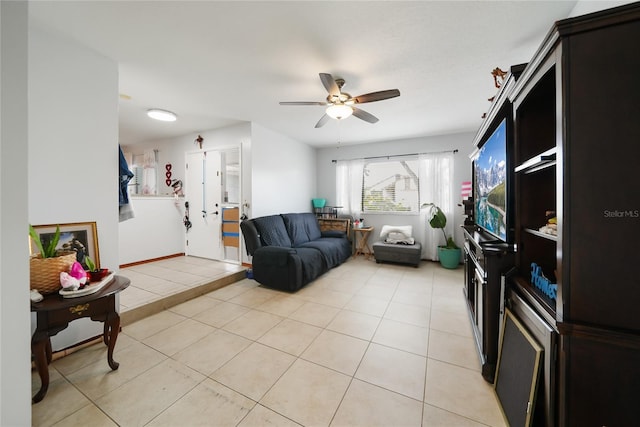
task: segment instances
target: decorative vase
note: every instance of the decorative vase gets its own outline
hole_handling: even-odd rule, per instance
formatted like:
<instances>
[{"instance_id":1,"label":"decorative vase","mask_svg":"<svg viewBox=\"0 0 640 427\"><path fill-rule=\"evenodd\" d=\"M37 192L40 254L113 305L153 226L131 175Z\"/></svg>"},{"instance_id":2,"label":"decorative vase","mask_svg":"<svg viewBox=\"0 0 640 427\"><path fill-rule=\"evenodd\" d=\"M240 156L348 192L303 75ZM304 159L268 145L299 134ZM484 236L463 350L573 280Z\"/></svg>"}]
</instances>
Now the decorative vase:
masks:
<instances>
[{"instance_id":1,"label":"decorative vase","mask_svg":"<svg viewBox=\"0 0 640 427\"><path fill-rule=\"evenodd\" d=\"M461 255L461 248L456 248L438 247L438 255L441 266L448 269L454 269L458 267L460 263Z\"/></svg>"},{"instance_id":2,"label":"decorative vase","mask_svg":"<svg viewBox=\"0 0 640 427\"><path fill-rule=\"evenodd\" d=\"M105 278L109 273L109 270L105 268L106 269L100 269L96 271L89 271L88 273L90 282L98 282Z\"/></svg>"},{"instance_id":3,"label":"decorative vase","mask_svg":"<svg viewBox=\"0 0 640 427\"><path fill-rule=\"evenodd\" d=\"M55 292L61 288L60 277L60 272L68 272L73 264L76 260L76 252L70 251L66 252L61 252L57 257L41 258L40 254L30 257L30 289L35 290L44 295Z\"/></svg>"}]
</instances>

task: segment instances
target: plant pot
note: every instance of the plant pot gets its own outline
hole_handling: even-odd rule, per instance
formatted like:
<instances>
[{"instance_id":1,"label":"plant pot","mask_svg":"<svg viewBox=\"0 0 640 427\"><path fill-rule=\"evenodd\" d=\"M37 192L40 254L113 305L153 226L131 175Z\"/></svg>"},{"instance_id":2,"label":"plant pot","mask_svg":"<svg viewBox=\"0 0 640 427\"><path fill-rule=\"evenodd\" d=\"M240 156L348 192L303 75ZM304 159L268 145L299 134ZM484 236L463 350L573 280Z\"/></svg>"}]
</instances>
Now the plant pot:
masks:
<instances>
[{"instance_id":1,"label":"plant pot","mask_svg":"<svg viewBox=\"0 0 640 427\"><path fill-rule=\"evenodd\" d=\"M93 271L89 271L88 273L90 282L98 282L105 278L109 273L109 269L99 269L101 270Z\"/></svg>"},{"instance_id":2,"label":"plant pot","mask_svg":"<svg viewBox=\"0 0 640 427\"><path fill-rule=\"evenodd\" d=\"M76 252L61 252L57 257L41 258L39 254L30 258L30 289L35 290L44 295L58 291L61 287L60 280L60 272L68 272L71 267L76 260Z\"/></svg>"},{"instance_id":3,"label":"plant pot","mask_svg":"<svg viewBox=\"0 0 640 427\"><path fill-rule=\"evenodd\" d=\"M438 247L438 255L441 266L448 269L454 269L458 267L460 263L461 255L461 249L457 248L453 249L444 247Z\"/></svg>"}]
</instances>

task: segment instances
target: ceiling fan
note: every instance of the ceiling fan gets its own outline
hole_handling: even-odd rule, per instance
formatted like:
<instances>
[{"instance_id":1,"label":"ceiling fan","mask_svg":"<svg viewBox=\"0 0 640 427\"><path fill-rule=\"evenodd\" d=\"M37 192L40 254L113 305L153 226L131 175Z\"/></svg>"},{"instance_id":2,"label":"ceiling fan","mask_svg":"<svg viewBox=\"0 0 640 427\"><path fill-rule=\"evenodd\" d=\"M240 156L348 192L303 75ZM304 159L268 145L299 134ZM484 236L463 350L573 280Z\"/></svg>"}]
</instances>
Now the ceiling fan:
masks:
<instances>
[{"instance_id":1,"label":"ceiling fan","mask_svg":"<svg viewBox=\"0 0 640 427\"><path fill-rule=\"evenodd\" d=\"M342 88L345 84L345 80L340 78L336 79L330 74L326 73L320 73L319 76L322 83L328 92L327 101L317 102L280 102L280 105L317 105L328 106L324 114L314 127L318 128L322 126L331 118L338 120L344 119L352 115L369 123L376 123L379 119L371 114L353 105L357 104L378 101L400 96L399 89L393 89L374 92L353 97L346 92L342 92Z\"/></svg>"}]
</instances>

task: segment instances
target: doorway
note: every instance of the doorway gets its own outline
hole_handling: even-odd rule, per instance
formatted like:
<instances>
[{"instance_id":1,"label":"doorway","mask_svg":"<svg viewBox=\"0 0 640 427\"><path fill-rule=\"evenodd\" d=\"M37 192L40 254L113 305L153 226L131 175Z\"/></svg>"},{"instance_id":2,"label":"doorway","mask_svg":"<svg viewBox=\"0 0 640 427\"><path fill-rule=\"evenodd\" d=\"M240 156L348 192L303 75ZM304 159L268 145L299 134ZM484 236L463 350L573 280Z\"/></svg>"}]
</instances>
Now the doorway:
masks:
<instances>
[{"instance_id":1,"label":"doorway","mask_svg":"<svg viewBox=\"0 0 640 427\"><path fill-rule=\"evenodd\" d=\"M239 217L234 213L238 212L240 197L240 161L238 148L211 150L186 154L186 169L185 173L186 185L185 200L189 205L189 217L192 227L186 231L185 254L192 256L223 261L240 262Z\"/></svg>"}]
</instances>

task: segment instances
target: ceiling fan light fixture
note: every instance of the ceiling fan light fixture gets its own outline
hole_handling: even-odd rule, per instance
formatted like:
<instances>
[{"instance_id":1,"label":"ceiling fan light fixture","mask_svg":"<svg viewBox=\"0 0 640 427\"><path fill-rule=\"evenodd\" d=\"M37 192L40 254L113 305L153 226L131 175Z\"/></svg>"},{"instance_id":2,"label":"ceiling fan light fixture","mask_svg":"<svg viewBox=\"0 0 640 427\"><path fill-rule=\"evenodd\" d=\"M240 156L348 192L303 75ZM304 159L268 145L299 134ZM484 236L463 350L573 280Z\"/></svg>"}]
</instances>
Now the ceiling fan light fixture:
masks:
<instances>
[{"instance_id":1,"label":"ceiling fan light fixture","mask_svg":"<svg viewBox=\"0 0 640 427\"><path fill-rule=\"evenodd\" d=\"M172 122L177 120L177 115L174 113L169 111L158 109L149 109L146 114L151 118L161 121Z\"/></svg>"},{"instance_id":2,"label":"ceiling fan light fixture","mask_svg":"<svg viewBox=\"0 0 640 427\"><path fill-rule=\"evenodd\" d=\"M336 104L329 106L326 110L326 114L334 119L339 120L346 118L353 114L353 108L347 105L343 104Z\"/></svg>"}]
</instances>

